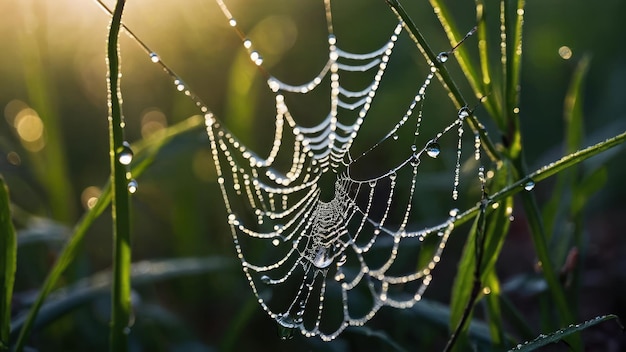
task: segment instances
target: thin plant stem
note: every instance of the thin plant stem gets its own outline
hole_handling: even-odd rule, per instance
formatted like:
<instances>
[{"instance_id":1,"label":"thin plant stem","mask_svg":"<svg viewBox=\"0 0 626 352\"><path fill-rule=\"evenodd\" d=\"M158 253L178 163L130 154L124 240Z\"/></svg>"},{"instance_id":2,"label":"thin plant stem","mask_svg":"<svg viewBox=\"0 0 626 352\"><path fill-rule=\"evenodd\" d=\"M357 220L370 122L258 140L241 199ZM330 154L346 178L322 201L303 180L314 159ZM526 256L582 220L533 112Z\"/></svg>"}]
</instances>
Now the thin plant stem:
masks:
<instances>
[{"instance_id":1,"label":"thin plant stem","mask_svg":"<svg viewBox=\"0 0 626 352\"><path fill-rule=\"evenodd\" d=\"M17 249L17 237L15 229L12 222L8 187L0 174L0 271L0 351L9 351L9 345L11 322L11 308L12 298L15 280Z\"/></svg>"},{"instance_id":2,"label":"thin plant stem","mask_svg":"<svg viewBox=\"0 0 626 352\"><path fill-rule=\"evenodd\" d=\"M128 334L129 330L131 281L130 213L128 183L130 178L127 172L127 167L120 162L118 155L124 151L124 124L122 114L122 106L121 91L119 82L120 74L119 49L118 40L125 0L118 0L112 17L107 45L108 75L108 82L110 154L111 175L110 182L113 188L112 196L113 244L113 273L110 351L121 352L128 350Z\"/></svg>"},{"instance_id":3,"label":"thin plant stem","mask_svg":"<svg viewBox=\"0 0 626 352\"><path fill-rule=\"evenodd\" d=\"M37 316L45 300L52 291L69 265L73 261L88 230L96 219L104 212L111 202L112 187L108 182L102 189L101 194L93 208L87 211L74 227L73 235L60 253L56 262L46 278L35 301L31 307L19 333L16 343L16 351L22 351L25 341L33 327ZM168 128L158 135L133 146L135 157L139 161L132 165L131 172L136 177L142 174L154 159L161 148L166 145L173 138L188 132L197 130L205 126L204 119L200 116L196 115ZM17 335L17 331L13 331L11 335Z\"/></svg>"}]
</instances>

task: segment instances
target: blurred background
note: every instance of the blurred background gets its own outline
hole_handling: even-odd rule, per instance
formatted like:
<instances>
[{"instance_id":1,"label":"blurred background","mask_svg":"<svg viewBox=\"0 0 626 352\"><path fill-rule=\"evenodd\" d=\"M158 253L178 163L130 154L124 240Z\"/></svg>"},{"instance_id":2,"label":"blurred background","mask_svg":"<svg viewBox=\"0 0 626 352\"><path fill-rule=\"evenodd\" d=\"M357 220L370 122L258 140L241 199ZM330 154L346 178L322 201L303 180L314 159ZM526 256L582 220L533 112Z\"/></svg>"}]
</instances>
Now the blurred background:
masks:
<instances>
[{"instance_id":1,"label":"blurred background","mask_svg":"<svg viewBox=\"0 0 626 352\"><path fill-rule=\"evenodd\" d=\"M15 314L24 312L81 215L94 204L109 176L105 48L109 18L93 1L55 1L29 0L0 2L0 108L0 171L10 188L20 240L15 296ZM178 137L161 150L151 167L138 179L139 189L133 196L133 261L196 257L214 259L215 268L204 273L153 282L137 287L134 303L136 318L130 338L135 351L291 350L379 350L391 347L377 338L350 331L329 345L299 336L285 342L278 340L275 323L261 311L236 260L204 128L199 127ZM619 44L626 33L622 24L626 2L615 0L598 3L559 0L527 3L524 32L521 109L527 163L531 171L564 155L563 101L574 69L584 55L592 58L584 86L585 147L626 130L626 48ZM123 21L174 70L244 143L261 151L271 143L275 110L272 94L216 4L211 1L134 0L127 4ZM579 321L604 313L626 314L626 239L623 227L626 168L623 147L617 147L582 164L582 171L604 167L606 172L598 191L588 200L581 220L586 241L579 264L584 268L579 311ZM247 31L270 73L294 85L311 79L328 59L323 2L274 0L259 2L229 1L228 5L242 28ZM121 44L126 137L132 144L200 113L189 99L176 90L170 79L129 37L122 35ZM364 150L381 137L381 127L400 118L429 68L405 34L401 36L370 116L374 116L361 135L356 149ZM107 350L109 296L99 292L33 334L32 346L42 351ZM334 3L335 30L342 49L359 52L373 50L386 41L397 21L384 1L353 1ZM446 340L447 328L418 320L412 312L384 310L372 321L371 329L381 328L403 347L432 349ZM106 211L90 230L75 261L63 278L64 286L109 268L111 263L111 223ZM503 283L535 273L536 259L524 221L514 221L497 268ZM427 297L446 305L466 228L456 231ZM450 48L429 4L408 4L404 4L436 52ZM511 284L511 298L533 323L544 301L540 282L536 288ZM586 339L597 351L626 349L623 337L612 327L602 327L588 332ZM424 109L432 116L453 116L456 110L435 81ZM306 121L314 122L328 107L328 102L303 99L289 107ZM469 30L475 25L474 2L449 3L461 29ZM498 1L487 1L491 38L498 39ZM424 217L448 214L449 204L431 201L420 210ZM541 205L549 199L555 183L548 179L534 188ZM450 70L472 104L477 104L456 64L451 59ZM436 175L420 179L449 198L449 182L439 188ZM463 210L476 203L476 197L463 197L456 206ZM487 114L478 107L478 116L490 127ZM475 37L463 44L475 49ZM392 161L380 156L381 167ZM516 220L525 216L515 208ZM454 161L452 147L446 160Z\"/></svg>"}]
</instances>

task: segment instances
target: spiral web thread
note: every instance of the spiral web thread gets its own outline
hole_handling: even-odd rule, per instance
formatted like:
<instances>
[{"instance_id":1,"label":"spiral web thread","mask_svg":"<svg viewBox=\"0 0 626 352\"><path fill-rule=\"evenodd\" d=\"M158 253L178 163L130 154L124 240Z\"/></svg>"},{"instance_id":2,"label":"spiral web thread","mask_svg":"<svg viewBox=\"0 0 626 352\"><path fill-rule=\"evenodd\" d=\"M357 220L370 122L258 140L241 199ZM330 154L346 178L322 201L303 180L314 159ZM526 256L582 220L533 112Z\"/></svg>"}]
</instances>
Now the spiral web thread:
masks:
<instances>
[{"instance_id":1,"label":"spiral web thread","mask_svg":"<svg viewBox=\"0 0 626 352\"><path fill-rule=\"evenodd\" d=\"M434 159L440 154L438 139L451 132L456 132L457 148L451 198L457 200L460 172L463 120L473 112L463 107L447 126L430 138L421 138L420 129L426 92L438 69L428 60L429 71L403 115L381 140L359 155L351 155L351 148L361 126L369 117L368 113L404 25L401 20L392 30L388 40L375 50L364 53L353 53L342 50L333 31L330 0L324 0L328 33L328 61L311 81L300 85L290 85L269 74L263 66L263 60L222 0L216 0L230 25L239 36L252 61L266 77L269 89L274 93L276 109L274 143L267 156L261 156L249 149L224 127L210 110L167 65L124 25L127 32L172 78L177 89L192 99L205 116L206 129L236 251L246 277L262 309L278 323L283 338L289 338L296 329L308 337L316 335L327 341L333 340L348 327L365 325L382 307L409 308L419 302L432 279L432 271L439 261L454 226L457 210L451 210L448 218L439 225L416 231L410 228L418 171L423 156ZM386 141L397 139L401 127L414 127L414 139L405 158L391 168L373 177L360 179L352 176L352 166ZM326 81L330 81L330 105L328 114L319 124L308 127L300 125L289 110L285 95L308 94ZM371 82L358 91L346 90L341 84L341 77L346 71L372 76ZM331 200L324 200L322 178L325 174L334 177L334 193ZM290 155L290 166L285 168L274 165L279 155ZM474 159L480 160L480 138L474 135ZM442 64L456 47L449 52L440 54L439 59ZM422 253L420 249L427 241L431 249ZM392 213L400 213L398 222L391 221ZM484 182L483 168L479 166L479 179ZM417 262L418 255L428 259ZM106 6L96 0L108 13Z\"/></svg>"}]
</instances>

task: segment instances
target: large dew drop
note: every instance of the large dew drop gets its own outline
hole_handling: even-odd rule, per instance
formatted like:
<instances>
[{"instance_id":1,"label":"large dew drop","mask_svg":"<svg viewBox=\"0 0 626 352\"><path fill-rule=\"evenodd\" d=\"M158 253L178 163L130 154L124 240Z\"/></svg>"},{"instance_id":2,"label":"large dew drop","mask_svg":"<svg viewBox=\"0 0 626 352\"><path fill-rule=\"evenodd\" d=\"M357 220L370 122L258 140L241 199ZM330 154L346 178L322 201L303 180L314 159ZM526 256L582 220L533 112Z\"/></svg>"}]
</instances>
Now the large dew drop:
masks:
<instances>
[{"instance_id":1,"label":"large dew drop","mask_svg":"<svg viewBox=\"0 0 626 352\"><path fill-rule=\"evenodd\" d=\"M425 152L426 150L427 155L431 157L432 158L437 158L440 153L440 145L436 142L430 142L426 147Z\"/></svg>"},{"instance_id":2,"label":"large dew drop","mask_svg":"<svg viewBox=\"0 0 626 352\"><path fill-rule=\"evenodd\" d=\"M530 191L534 189L535 185L535 182L533 180L529 180L524 186L524 188L526 191Z\"/></svg>"},{"instance_id":3,"label":"large dew drop","mask_svg":"<svg viewBox=\"0 0 626 352\"><path fill-rule=\"evenodd\" d=\"M127 187L129 192L129 193L133 194L137 191L138 187L138 184L136 180L135 179L131 179L128 183Z\"/></svg>"},{"instance_id":4,"label":"large dew drop","mask_svg":"<svg viewBox=\"0 0 626 352\"><path fill-rule=\"evenodd\" d=\"M442 52L437 55L437 61L439 61L441 63L445 63L449 58L449 56L447 52Z\"/></svg>"},{"instance_id":5,"label":"large dew drop","mask_svg":"<svg viewBox=\"0 0 626 352\"><path fill-rule=\"evenodd\" d=\"M118 153L118 161L123 165L128 165L132 162L133 156L133 152L128 142L124 141L123 144Z\"/></svg>"},{"instance_id":6,"label":"large dew drop","mask_svg":"<svg viewBox=\"0 0 626 352\"><path fill-rule=\"evenodd\" d=\"M279 316L277 320L279 337L284 340L293 338L293 333L298 324L297 324L295 319L288 312Z\"/></svg>"},{"instance_id":7,"label":"large dew drop","mask_svg":"<svg viewBox=\"0 0 626 352\"><path fill-rule=\"evenodd\" d=\"M153 63L157 63L161 60L160 59L158 55L159 54L154 53L150 53L150 58Z\"/></svg>"}]
</instances>

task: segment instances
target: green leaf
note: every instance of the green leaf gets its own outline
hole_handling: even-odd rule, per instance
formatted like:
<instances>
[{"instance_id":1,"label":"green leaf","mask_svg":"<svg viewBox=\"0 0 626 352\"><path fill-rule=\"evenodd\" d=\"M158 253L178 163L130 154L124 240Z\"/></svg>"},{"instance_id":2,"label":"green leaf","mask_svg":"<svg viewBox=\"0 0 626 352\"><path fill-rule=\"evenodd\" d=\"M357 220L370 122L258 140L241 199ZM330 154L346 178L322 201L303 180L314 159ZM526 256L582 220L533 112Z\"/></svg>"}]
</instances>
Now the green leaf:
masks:
<instances>
[{"instance_id":1,"label":"green leaf","mask_svg":"<svg viewBox=\"0 0 626 352\"><path fill-rule=\"evenodd\" d=\"M131 276L133 287L150 284L184 276L203 274L214 271L219 271L235 267L235 262L221 257L210 257L206 258L180 258L137 262L132 265ZM72 285L58 290L50 295L50 300L42 306L36 318L35 327L40 328L66 314L72 310L93 300L109 292L112 284L111 272L107 270L93 275L88 278L80 280ZM27 320L27 316L21 316L14 319L13 323L15 330L21 328Z\"/></svg>"},{"instance_id":2,"label":"green leaf","mask_svg":"<svg viewBox=\"0 0 626 352\"><path fill-rule=\"evenodd\" d=\"M564 108L565 136L565 153L572 153L581 148L583 142L584 132L584 119L582 106L583 84L589 68L590 59L586 55L579 63L574 73L565 99ZM542 214L548 236L552 236L555 232L558 218L570 204L565 200L570 199L571 194L567 193L575 187L578 171L576 167L575 169L566 171L559 173L552 196L544 208Z\"/></svg>"},{"instance_id":3,"label":"green leaf","mask_svg":"<svg viewBox=\"0 0 626 352\"><path fill-rule=\"evenodd\" d=\"M16 351L22 349L40 309L47 297L57 284L62 275L76 256L81 243L87 232L93 223L111 203L111 185L106 183L97 202L79 221L75 226L73 235L66 244L42 285L36 300L32 306L20 331L16 344ZM136 163L132 164L131 171L134 177L139 177L155 159L158 152L170 142L173 138L198 129L204 126L204 119L200 116L192 116L184 121L170 127L161 133L139 143L131 148L135 151Z\"/></svg>"},{"instance_id":4,"label":"green leaf","mask_svg":"<svg viewBox=\"0 0 626 352\"><path fill-rule=\"evenodd\" d=\"M358 327L352 327L345 330L353 333L357 333L368 337L372 337L376 338L391 347L393 351L403 352L406 350L397 343L383 331L378 330L374 330L366 326L362 326Z\"/></svg>"},{"instance_id":5,"label":"green leaf","mask_svg":"<svg viewBox=\"0 0 626 352\"><path fill-rule=\"evenodd\" d=\"M450 308L440 303L423 299L409 309L421 319L443 328L447 328L451 317L451 313ZM484 322L474 319L469 324L468 333L469 339L486 344L491 344L491 340L489 328Z\"/></svg>"},{"instance_id":6,"label":"green leaf","mask_svg":"<svg viewBox=\"0 0 626 352\"><path fill-rule=\"evenodd\" d=\"M512 198L509 197L487 206L492 209L497 206L487 217L487 224L484 234L480 235L477 226L477 222L475 222L466 241L464 250L458 265L458 269L451 296L451 315L450 326L453 330L460 322L467 305L476 302L468 302L474 288L474 283L478 252L482 251L479 271L482 286L486 287L488 281L497 285L497 278L492 277L495 273L495 264L505 239L510 223L509 217L513 205ZM503 163L489 187L496 189L502 189L510 179L508 163ZM494 324L498 324L500 314L498 303L491 301L487 309L493 309L490 314ZM477 242L483 248L476 248ZM493 289L498 291L499 285ZM496 336L491 336L497 342ZM477 239L478 234L482 237Z\"/></svg>"},{"instance_id":7,"label":"green leaf","mask_svg":"<svg viewBox=\"0 0 626 352\"><path fill-rule=\"evenodd\" d=\"M16 233L12 223L8 188L0 174L0 291L0 351L8 351L9 346L11 310L11 306L16 267L17 246Z\"/></svg>"},{"instance_id":8,"label":"green leaf","mask_svg":"<svg viewBox=\"0 0 626 352\"><path fill-rule=\"evenodd\" d=\"M574 189L574 193L572 198L571 211L572 214L577 214L580 212L591 196L604 187L604 186L608 180L608 171L606 167L600 167L582 179Z\"/></svg>"},{"instance_id":9,"label":"green leaf","mask_svg":"<svg viewBox=\"0 0 626 352\"><path fill-rule=\"evenodd\" d=\"M546 335L542 334L533 340L518 344L515 348L514 348L509 351L520 351L527 352L534 351L539 348L551 343L555 343L574 333L579 332L592 326L608 320L615 319L622 329L624 329L619 320L618 316L614 315L606 315L602 316L599 316L580 324L571 325L565 328Z\"/></svg>"},{"instance_id":10,"label":"green leaf","mask_svg":"<svg viewBox=\"0 0 626 352\"><path fill-rule=\"evenodd\" d=\"M484 285L489 288L488 294L485 294L486 308L491 338L494 349L501 350L505 339L504 336L504 326L502 318L502 313L500 301L500 283L495 270L490 270L485 278Z\"/></svg>"}]
</instances>

